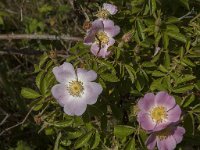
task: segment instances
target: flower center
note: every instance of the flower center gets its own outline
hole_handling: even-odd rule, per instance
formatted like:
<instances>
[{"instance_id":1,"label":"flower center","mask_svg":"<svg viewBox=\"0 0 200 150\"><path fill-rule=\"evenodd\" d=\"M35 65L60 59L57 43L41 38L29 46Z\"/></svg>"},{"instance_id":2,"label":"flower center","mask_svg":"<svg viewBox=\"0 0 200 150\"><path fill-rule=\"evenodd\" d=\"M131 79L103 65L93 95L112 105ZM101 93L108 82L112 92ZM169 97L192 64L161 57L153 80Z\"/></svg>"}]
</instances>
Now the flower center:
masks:
<instances>
[{"instance_id":1,"label":"flower center","mask_svg":"<svg viewBox=\"0 0 200 150\"><path fill-rule=\"evenodd\" d=\"M97 43L101 42L101 44L108 44L109 40L109 38L105 32L101 31L99 31L98 33L97 31L96 37L96 41Z\"/></svg>"},{"instance_id":2,"label":"flower center","mask_svg":"<svg viewBox=\"0 0 200 150\"><path fill-rule=\"evenodd\" d=\"M84 90L83 83L79 81L72 81L70 82L69 83L69 84L68 88L67 88L70 94L71 95L75 97L80 97L83 93Z\"/></svg>"},{"instance_id":3,"label":"flower center","mask_svg":"<svg viewBox=\"0 0 200 150\"><path fill-rule=\"evenodd\" d=\"M172 129L169 127L166 128L156 133L156 136L161 140L163 140L170 136L172 133Z\"/></svg>"},{"instance_id":4,"label":"flower center","mask_svg":"<svg viewBox=\"0 0 200 150\"><path fill-rule=\"evenodd\" d=\"M109 11L108 11L104 9L103 9L99 11L96 16L99 18L103 18L104 19L108 18L109 14L110 14Z\"/></svg>"},{"instance_id":5,"label":"flower center","mask_svg":"<svg viewBox=\"0 0 200 150\"><path fill-rule=\"evenodd\" d=\"M151 111L150 115L153 120L157 123L160 123L164 121L167 117L167 112L165 108L166 107L160 106L153 108Z\"/></svg>"}]
</instances>

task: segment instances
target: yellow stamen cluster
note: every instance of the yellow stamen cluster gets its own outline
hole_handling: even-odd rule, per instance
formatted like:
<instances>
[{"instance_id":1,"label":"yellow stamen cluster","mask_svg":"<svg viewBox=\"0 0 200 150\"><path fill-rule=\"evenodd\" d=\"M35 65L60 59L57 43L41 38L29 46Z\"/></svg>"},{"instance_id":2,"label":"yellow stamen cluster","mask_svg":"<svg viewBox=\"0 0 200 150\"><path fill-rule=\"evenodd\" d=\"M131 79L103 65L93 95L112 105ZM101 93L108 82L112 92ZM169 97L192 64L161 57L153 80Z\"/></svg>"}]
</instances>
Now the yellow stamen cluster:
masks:
<instances>
[{"instance_id":1,"label":"yellow stamen cluster","mask_svg":"<svg viewBox=\"0 0 200 150\"><path fill-rule=\"evenodd\" d=\"M108 11L104 9L103 9L99 11L96 16L99 18L103 18L104 19L108 18L109 14L110 15L109 11Z\"/></svg>"},{"instance_id":2,"label":"yellow stamen cluster","mask_svg":"<svg viewBox=\"0 0 200 150\"><path fill-rule=\"evenodd\" d=\"M69 84L69 86L67 88L70 94L71 95L75 97L80 97L83 93L84 90L83 83L79 81L71 81Z\"/></svg>"},{"instance_id":3,"label":"yellow stamen cluster","mask_svg":"<svg viewBox=\"0 0 200 150\"><path fill-rule=\"evenodd\" d=\"M158 107L153 108L150 113L150 115L153 121L155 121L157 123L162 123L166 118L167 120L168 114L167 116L167 112L165 108L166 107L160 106L156 106Z\"/></svg>"},{"instance_id":4,"label":"yellow stamen cluster","mask_svg":"<svg viewBox=\"0 0 200 150\"><path fill-rule=\"evenodd\" d=\"M109 38L105 32L101 31L99 31L98 33L97 31L96 37L96 41L97 43L101 42L101 44L108 44L109 40Z\"/></svg>"}]
</instances>

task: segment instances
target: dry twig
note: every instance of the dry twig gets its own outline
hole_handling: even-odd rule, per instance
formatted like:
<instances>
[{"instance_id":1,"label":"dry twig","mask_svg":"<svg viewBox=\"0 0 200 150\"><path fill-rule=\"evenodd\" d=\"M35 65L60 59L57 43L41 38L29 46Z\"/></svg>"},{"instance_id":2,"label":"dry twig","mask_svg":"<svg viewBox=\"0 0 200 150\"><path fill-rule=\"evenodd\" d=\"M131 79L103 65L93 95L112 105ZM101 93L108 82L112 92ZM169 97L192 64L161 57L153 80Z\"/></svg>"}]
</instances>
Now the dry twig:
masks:
<instances>
[{"instance_id":1,"label":"dry twig","mask_svg":"<svg viewBox=\"0 0 200 150\"><path fill-rule=\"evenodd\" d=\"M34 107L32 107L26 115L24 119L20 122L14 125L3 130L0 134L0 136L4 134L4 133L9 131L10 130L23 124L25 123L23 122L25 122L32 111Z\"/></svg>"},{"instance_id":2,"label":"dry twig","mask_svg":"<svg viewBox=\"0 0 200 150\"><path fill-rule=\"evenodd\" d=\"M78 37L72 37L65 35L57 36L57 35L41 34L43 35L37 34L0 34L0 40L16 40L18 39L23 40L21 39L26 39L33 40L31 39L40 40L56 40L71 41L82 41L82 38Z\"/></svg>"}]
</instances>

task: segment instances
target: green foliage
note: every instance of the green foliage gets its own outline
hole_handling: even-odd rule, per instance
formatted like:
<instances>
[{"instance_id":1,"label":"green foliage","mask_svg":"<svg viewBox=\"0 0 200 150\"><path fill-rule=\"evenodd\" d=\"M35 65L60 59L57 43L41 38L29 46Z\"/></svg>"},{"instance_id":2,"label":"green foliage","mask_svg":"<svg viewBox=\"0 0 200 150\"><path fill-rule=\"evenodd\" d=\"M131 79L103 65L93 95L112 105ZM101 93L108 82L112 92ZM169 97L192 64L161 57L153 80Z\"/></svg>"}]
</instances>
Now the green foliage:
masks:
<instances>
[{"instance_id":1,"label":"green foliage","mask_svg":"<svg viewBox=\"0 0 200 150\"><path fill-rule=\"evenodd\" d=\"M40 57L36 56L24 56L12 54L11 57L0 56L2 61L0 63L0 91L2 91L0 103L0 108L4 109L9 114L15 114L2 125L3 130L13 125L13 122L20 122L26 115L29 109L34 108L25 123L15 129L11 130L2 136L0 145L0 149L52 149L56 150L69 149L123 149L127 150L146 149L145 142L147 138L147 134L140 128L136 118L137 111L136 106L138 99L142 97L145 93L151 92L166 91L175 97L176 101L180 106L182 110L181 124L185 127L186 133L183 142L179 145L180 149L190 146L197 150L200 146L198 139L200 136L200 106L199 102L200 80L200 10L200 0L124 0L96 1L92 2L88 0L70 1L58 0L60 1L36 1L30 0L30 2L24 1L19 1L20 5L4 1L0 2L0 33L43 34L68 35L84 37L86 32L82 29L85 14L91 20L95 20L95 14L104 2L115 4L120 11L115 15L110 18L121 28L120 34L116 38L116 44L108 49L112 54L106 59L96 57L90 53L89 47L80 42L72 42L61 40L57 41L41 40L32 40L8 41L0 43L1 49L6 49L11 47L20 49L26 47L34 51L43 53ZM98 77L96 81L102 85L103 91L96 104L88 106L86 111L82 117L72 117L64 114L63 110L51 94L51 87L57 83L52 72L53 68L61 64L66 61L72 63L75 68L83 68L97 72ZM121 37L127 32L131 32L131 37L129 42L124 42ZM53 50L57 54L54 56L50 55ZM3 121L4 113L0 118Z\"/></svg>"}]
</instances>

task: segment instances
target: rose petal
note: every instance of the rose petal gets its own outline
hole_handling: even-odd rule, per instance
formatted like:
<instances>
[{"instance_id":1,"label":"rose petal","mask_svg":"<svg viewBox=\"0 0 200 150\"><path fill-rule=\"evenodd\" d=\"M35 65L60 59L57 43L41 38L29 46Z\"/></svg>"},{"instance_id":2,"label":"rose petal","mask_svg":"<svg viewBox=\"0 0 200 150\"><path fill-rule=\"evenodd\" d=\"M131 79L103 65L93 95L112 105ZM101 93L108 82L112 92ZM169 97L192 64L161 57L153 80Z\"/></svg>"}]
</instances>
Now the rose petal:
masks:
<instances>
[{"instance_id":1,"label":"rose petal","mask_svg":"<svg viewBox=\"0 0 200 150\"><path fill-rule=\"evenodd\" d=\"M172 122L163 122L161 123L156 125L153 131L159 131L164 129Z\"/></svg>"},{"instance_id":2,"label":"rose petal","mask_svg":"<svg viewBox=\"0 0 200 150\"><path fill-rule=\"evenodd\" d=\"M87 105L84 101L81 101L81 99L71 99L71 100L66 103L65 102L64 108L64 112L69 115L74 116L74 115L79 116L80 116L86 111Z\"/></svg>"},{"instance_id":3,"label":"rose petal","mask_svg":"<svg viewBox=\"0 0 200 150\"><path fill-rule=\"evenodd\" d=\"M103 44L101 49L99 49L99 45L95 43L93 45L92 43L91 49L90 49L92 53L96 56L104 58L106 58L110 53L108 50L107 52L108 46L104 45Z\"/></svg>"},{"instance_id":4,"label":"rose petal","mask_svg":"<svg viewBox=\"0 0 200 150\"><path fill-rule=\"evenodd\" d=\"M149 114L141 112L139 112L137 118L138 121L143 129L146 130L150 131L154 130L154 129L156 125L150 117Z\"/></svg>"},{"instance_id":5,"label":"rose petal","mask_svg":"<svg viewBox=\"0 0 200 150\"><path fill-rule=\"evenodd\" d=\"M77 74L78 80L83 81L83 82L87 81L90 82L88 81L92 81L96 80L97 76L97 73L96 72L92 70L88 71L81 68L78 68L77 70Z\"/></svg>"},{"instance_id":6,"label":"rose petal","mask_svg":"<svg viewBox=\"0 0 200 150\"><path fill-rule=\"evenodd\" d=\"M152 133L148 138L145 143L147 146L148 150L153 150L155 148L156 144L156 136Z\"/></svg>"},{"instance_id":7,"label":"rose petal","mask_svg":"<svg viewBox=\"0 0 200 150\"><path fill-rule=\"evenodd\" d=\"M96 20L92 22L92 26L87 33L86 37L84 39L84 44L89 45L93 45L91 44L95 42L95 37L97 32L101 30L103 30L104 27L103 22L104 21L97 19L99 20Z\"/></svg>"},{"instance_id":8,"label":"rose petal","mask_svg":"<svg viewBox=\"0 0 200 150\"><path fill-rule=\"evenodd\" d=\"M103 9L107 10L111 15L113 15L117 13L117 11L118 11L116 6L111 4L105 3L103 5Z\"/></svg>"},{"instance_id":9,"label":"rose petal","mask_svg":"<svg viewBox=\"0 0 200 150\"><path fill-rule=\"evenodd\" d=\"M111 37L113 37L117 35L117 33L118 35L120 31L120 27L116 25L113 24L115 23L111 20L108 19L104 20L103 19L104 31L105 32Z\"/></svg>"},{"instance_id":10,"label":"rose petal","mask_svg":"<svg viewBox=\"0 0 200 150\"><path fill-rule=\"evenodd\" d=\"M114 45L115 41L116 40L111 37L109 37L108 47L109 46L110 46Z\"/></svg>"},{"instance_id":11,"label":"rose petal","mask_svg":"<svg viewBox=\"0 0 200 150\"><path fill-rule=\"evenodd\" d=\"M53 70L52 70L55 76L57 81L61 83L65 83L70 81L76 79L75 71L74 70L74 66L73 68L72 64L64 62L61 66L54 67Z\"/></svg>"},{"instance_id":12,"label":"rose petal","mask_svg":"<svg viewBox=\"0 0 200 150\"><path fill-rule=\"evenodd\" d=\"M64 106L65 102L68 100L69 96L68 91L67 93L66 86L63 84L56 84L56 85L52 87L51 92L54 97L58 102L61 106Z\"/></svg>"},{"instance_id":13,"label":"rose petal","mask_svg":"<svg viewBox=\"0 0 200 150\"><path fill-rule=\"evenodd\" d=\"M148 112L155 104L155 95L152 93L149 93L145 94L143 98L141 98L138 102L138 106L141 111L143 111Z\"/></svg>"},{"instance_id":14,"label":"rose petal","mask_svg":"<svg viewBox=\"0 0 200 150\"><path fill-rule=\"evenodd\" d=\"M183 138L183 136L185 133L185 129L183 127L179 127L179 125L175 130L173 136L176 141L177 144L181 142Z\"/></svg>"},{"instance_id":15,"label":"rose petal","mask_svg":"<svg viewBox=\"0 0 200 150\"><path fill-rule=\"evenodd\" d=\"M161 139L157 138L157 144L158 150L166 150L165 139L163 140L159 140Z\"/></svg>"},{"instance_id":16,"label":"rose petal","mask_svg":"<svg viewBox=\"0 0 200 150\"><path fill-rule=\"evenodd\" d=\"M176 148L176 142L174 138L172 137L174 136L171 136L167 137L167 138L164 143L165 143L165 149L168 150L172 150Z\"/></svg>"},{"instance_id":17,"label":"rose petal","mask_svg":"<svg viewBox=\"0 0 200 150\"><path fill-rule=\"evenodd\" d=\"M168 119L166 119L170 122L177 122L180 118L181 114L181 110L179 106L177 104L175 107L171 109L167 112L168 116Z\"/></svg>"},{"instance_id":18,"label":"rose petal","mask_svg":"<svg viewBox=\"0 0 200 150\"><path fill-rule=\"evenodd\" d=\"M155 97L155 101L157 105L161 105L167 108L167 110L168 110L174 107L176 103L174 97L170 96L167 92L158 92Z\"/></svg>"},{"instance_id":19,"label":"rose petal","mask_svg":"<svg viewBox=\"0 0 200 150\"><path fill-rule=\"evenodd\" d=\"M86 102L84 103L91 104L89 105L96 103L97 100L99 95L102 93L102 89L103 90L101 85L97 83L93 82L86 82L88 83L84 83L84 89L85 87L84 92L84 94L82 98L84 99L82 100Z\"/></svg>"}]
</instances>

